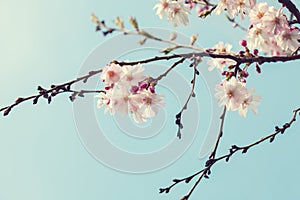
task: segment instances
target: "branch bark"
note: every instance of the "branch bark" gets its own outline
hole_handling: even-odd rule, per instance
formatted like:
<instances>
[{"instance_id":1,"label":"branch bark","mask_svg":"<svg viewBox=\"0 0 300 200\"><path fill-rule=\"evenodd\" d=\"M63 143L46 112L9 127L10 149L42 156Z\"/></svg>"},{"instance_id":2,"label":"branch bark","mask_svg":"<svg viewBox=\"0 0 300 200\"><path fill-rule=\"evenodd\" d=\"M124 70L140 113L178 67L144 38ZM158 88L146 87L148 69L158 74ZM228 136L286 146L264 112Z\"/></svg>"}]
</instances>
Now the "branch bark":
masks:
<instances>
[{"instance_id":1,"label":"branch bark","mask_svg":"<svg viewBox=\"0 0 300 200\"><path fill-rule=\"evenodd\" d=\"M298 9L295 5L291 0L278 0L278 2L284 4L284 6L286 6L289 11L294 15L299 23L300 23L300 13Z\"/></svg>"}]
</instances>

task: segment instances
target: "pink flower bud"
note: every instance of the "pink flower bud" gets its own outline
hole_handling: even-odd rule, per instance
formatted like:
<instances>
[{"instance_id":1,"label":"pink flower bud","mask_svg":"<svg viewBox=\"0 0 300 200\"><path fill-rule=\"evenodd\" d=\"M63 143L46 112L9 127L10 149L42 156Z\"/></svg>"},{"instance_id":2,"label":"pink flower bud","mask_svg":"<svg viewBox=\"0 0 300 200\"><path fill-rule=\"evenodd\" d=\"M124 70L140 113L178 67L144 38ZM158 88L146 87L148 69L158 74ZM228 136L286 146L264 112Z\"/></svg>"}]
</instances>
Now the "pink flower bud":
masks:
<instances>
[{"instance_id":1,"label":"pink flower bud","mask_svg":"<svg viewBox=\"0 0 300 200\"><path fill-rule=\"evenodd\" d=\"M246 78L245 80L244 78L240 80L242 83L246 83Z\"/></svg>"},{"instance_id":2,"label":"pink flower bud","mask_svg":"<svg viewBox=\"0 0 300 200\"><path fill-rule=\"evenodd\" d=\"M247 41L245 40L241 40L240 43L241 46L246 47L247 45Z\"/></svg>"},{"instance_id":3,"label":"pink flower bud","mask_svg":"<svg viewBox=\"0 0 300 200\"><path fill-rule=\"evenodd\" d=\"M139 89L139 87L137 86L132 86L131 89L132 94L133 93L137 93Z\"/></svg>"},{"instance_id":4,"label":"pink flower bud","mask_svg":"<svg viewBox=\"0 0 300 200\"><path fill-rule=\"evenodd\" d=\"M243 77L246 78L250 75L249 74L247 71L242 70L241 72Z\"/></svg>"},{"instance_id":5,"label":"pink flower bud","mask_svg":"<svg viewBox=\"0 0 300 200\"><path fill-rule=\"evenodd\" d=\"M149 89L151 93L155 93L155 88L152 86L150 86Z\"/></svg>"},{"instance_id":6,"label":"pink flower bud","mask_svg":"<svg viewBox=\"0 0 300 200\"><path fill-rule=\"evenodd\" d=\"M150 84L146 82L143 82L139 83L140 90L141 89L146 89L149 85Z\"/></svg>"},{"instance_id":7,"label":"pink flower bud","mask_svg":"<svg viewBox=\"0 0 300 200\"><path fill-rule=\"evenodd\" d=\"M261 69L258 64L257 66L256 64L256 69L257 73L261 73Z\"/></svg>"},{"instance_id":8,"label":"pink flower bud","mask_svg":"<svg viewBox=\"0 0 300 200\"><path fill-rule=\"evenodd\" d=\"M253 52L253 54L257 56L259 52L258 49L254 49Z\"/></svg>"},{"instance_id":9,"label":"pink flower bud","mask_svg":"<svg viewBox=\"0 0 300 200\"><path fill-rule=\"evenodd\" d=\"M111 86L107 85L105 85L104 89L107 90L111 89Z\"/></svg>"},{"instance_id":10,"label":"pink flower bud","mask_svg":"<svg viewBox=\"0 0 300 200\"><path fill-rule=\"evenodd\" d=\"M223 71L221 74L222 76L226 75L227 71Z\"/></svg>"}]
</instances>

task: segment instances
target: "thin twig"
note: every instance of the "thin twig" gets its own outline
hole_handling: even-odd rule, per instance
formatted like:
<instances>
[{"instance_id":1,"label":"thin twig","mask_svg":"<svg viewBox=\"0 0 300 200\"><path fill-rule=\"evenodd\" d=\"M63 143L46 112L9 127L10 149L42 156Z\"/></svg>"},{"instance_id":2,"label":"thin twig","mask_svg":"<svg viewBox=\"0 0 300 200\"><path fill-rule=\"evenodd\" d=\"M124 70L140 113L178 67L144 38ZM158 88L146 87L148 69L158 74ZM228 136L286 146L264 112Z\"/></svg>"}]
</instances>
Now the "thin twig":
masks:
<instances>
[{"instance_id":1,"label":"thin twig","mask_svg":"<svg viewBox=\"0 0 300 200\"><path fill-rule=\"evenodd\" d=\"M148 32L139 28L137 21L135 18L131 18L131 24L134 26L135 30L130 30L126 29L123 23L119 23L119 27L108 27L104 21L100 21L98 20L94 21L97 26L97 31L101 31L104 35L105 37L107 34L111 34L114 32L119 32L124 34L125 35L136 35L144 37L144 38L160 42L172 45L172 50L178 49L181 48L190 49L198 51L202 51L204 49L194 46L195 45L190 45L182 44L178 43L171 39L166 39L155 36ZM104 29L106 30L101 30ZM143 43L145 42L144 40Z\"/></svg>"},{"instance_id":2,"label":"thin twig","mask_svg":"<svg viewBox=\"0 0 300 200\"><path fill-rule=\"evenodd\" d=\"M217 151L217 149L219 145L220 140L223 135L223 128L225 119L226 111L226 107L225 105L222 113L220 117L221 120L219 132L217 140L213 150L210 156L209 157L210 159L214 159L216 155Z\"/></svg>"},{"instance_id":3,"label":"thin twig","mask_svg":"<svg viewBox=\"0 0 300 200\"><path fill-rule=\"evenodd\" d=\"M178 64L179 66L179 64L184 62L185 58L181 58L181 59L172 64L167 70L156 78L151 81L152 82L157 82L161 80L162 78L167 76L169 72L173 70Z\"/></svg>"},{"instance_id":4,"label":"thin twig","mask_svg":"<svg viewBox=\"0 0 300 200\"><path fill-rule=\"evenodd\" d=\"M51 103L53 97L59 94L67 92L71 92L73 93L70 97L71 100L75 100L71 98L77 96L81 96L85 93L89 93L94 92L96 91L89 90L85 90L77 91L71 90L71 86L75 83L82 81L85 82L91 77L102 72L102 69L100 69L95 71L91 71L86 75L73 80L62 84L56 85L51 85L50 89L45 89L40 86L36 89L40 92L37 94L25 97L21 97L17 98L13 104L0 108L0 112L4 112L3 115L5 116L9 114L12 109L20 104L29 100L33 100L33 104L36 104L41 97L42 97L48 100L48 103Z\"/></svg>"},{"instance_id":5,"label":"thin twig","mask_svg":"<svg viewBox=\"0 0 300 200\"><path fill-rule=\"evenodd\" d=\"M231 18L227 15L226 14L226 19L230 22L232 23L234 28L238 27L239 28L242 30L247 32L248 30L248 29L244 27L235 21L235 18Z\"/></svg>"},{"instance_id":6,"label":"thin twig","mask_svg":"<svg viewBox=\"0 0 300 200\"><path fill-rule=\"evenodd\" d=\"M182 136L181 132L181 129L183 129L183 124L181 123L183 111L187 109L188 103L189 103L191 98L197 96L195 95L195 91L196 79L197 75L199 75L199 70L198 72L197 67L198 63L193 63L195 64L192 64L194 71L193 75L193 79L191 81L192 86L191 91L185 103L182 108L178 114L176 114L176 118L175 123L178 127L177 136L180 140Z\"/></svg>"}]
</instances>

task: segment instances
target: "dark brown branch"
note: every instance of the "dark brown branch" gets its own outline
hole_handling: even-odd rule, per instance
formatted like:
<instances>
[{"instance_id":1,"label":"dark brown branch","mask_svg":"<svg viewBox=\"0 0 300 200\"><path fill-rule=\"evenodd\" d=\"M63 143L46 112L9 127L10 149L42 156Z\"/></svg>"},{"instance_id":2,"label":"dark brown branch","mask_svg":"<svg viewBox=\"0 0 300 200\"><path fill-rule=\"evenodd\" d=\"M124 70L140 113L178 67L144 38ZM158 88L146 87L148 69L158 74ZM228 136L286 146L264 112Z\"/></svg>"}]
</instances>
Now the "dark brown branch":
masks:
<instances>
[{"instance_id":1,"label":"dark brown branch","mask_svg":"<svg viewBox=\"0 0 300 200\"><path fill-rule=\"evenodd\" d=\"M291 0L278 0L278 2L283 4L283 5L287 7L287 8L296 18L299 23L300 21L300 13L298 9L295 5Z\"/></svg>"},{"instance_id":2,"label":"dark brown branch","mask_svg":"<svg viewBox=\"0 0 300 200\"><path fill-rule=\"evenodd\" d=\"M225 160L227 163L231 157L236 153L240 151L245 154L249 149L254 147L268 140L271 142L273 142L275 138L278 134L282 134L296 121L298 113L299 115L300 113L300 108L297 108L297 109L293 111L293 115L290 121L284 124L281 128L277 126L275 127L275 131L272 133L262 138L261 139L250 144L245 146L240 146L234 145L229 149L229 153L220 157L212 159L208 159L205 164L205 168L204 168L192 175L185 178L179 179L175 179L173 180L173 184L165 188L160 188L160 193L167 193L176 185L183 182L188 183L194 178L197 176L199 176L195 183L193 185L189 192L185 196L180 199L183 200L188 200L194 190L203 178L208 178L211 173L211 169L213 165L222 160Z\"/></svg>"},{"instance_id":3,"label":"dark brown branch","mask_svg":"<svg viewBox=\"0 0 300 200\"><path fill-rule=\"evenodd\" d=\"M122 66L123 65L131 65L142 64L156 61L165 60L169 60L177 58L190 58L194 56L199 57L206 57L217 58L230 59L236 61L238 66L239 65L244 63L248 63L250 64L255 63L259 63L260 65L264 63L286 62L290 61L299 60L300 60L300 54L289 56L278 56L266 57L262 56L254 57L239 57L238 55L224 54L217 54L213 53L208 50L206 52L194 53L175 54L171 55L162 56L158 56L151 58L143 60L131 62L123 62L113 61L116 63Z\"/></svg>"},{"instance_id":4,"label":"dark brown branch","mask_svg":"<svg viewBox=\"0 0 300 200\"><path fill-rule=\"evenodd\" d=\"M160 56L156 56L152 58L136 61L130 62L123 62L115 61L117 60L112 61L112 63L119 64L121 66L128 65L132 65L143 64L157 61L166 60L171 60L177 58L182 58L184 57L179 54L172 54L174 55ZM187 55L186 57L188 57Z\"/></svg>"},{"instance_id":5,"label":"dark brown branch","mask_svg":"<svg viewBox=\"0 0 300 200\"><path fill-rule=\"evenodd\" d=\"M225 119L226 111L226 106L224 106L223 112L220 117L221 120L219 132L217 140L213 150L210 156L209 157L210 159L214 159L216 155L217 151L217 149L219 145L220 140L223 135L223 128Z\"/></svg>"},{"instance_id":6,"label":"dark brown branch","mask_svg":"<svg viewBox=\"0 0 300 200\"><path fill-rule=\"evenodd\" d=\"M169 72L173 70L176 66L184 62L185 58L181 58L181 59L172 64L167 70L156 78L151 81L152 82L156 82L160 81L163 77L166 77Z\"/></svg>"},{"instance_id":7,"label":"dark brown branch","mask_svg":"<svg viewBox=\"0 0 300 200\"><path fill-rule=\"evenodd\" d=\"M50 89L45 89L40 86L38 86L37 91L38 89L39 93L31 96L25 97L21 97L17 98L13 104L0 108L0 112L4 112L3 115L5 116L9 114L12 109L20 104L29 100L33 100L33 104L37 104L39 99L42 98L48 99L47 100L50 105L53 97L59 94L68 92L72 92L72 94L69 98L73 101L74 100L76 96L82 96L86 93L99 92L101 91L84 90L78 91L71 90L71 86L75 83L82 81L85 82L91 77L102 72L102 69L101 69L94 71L90 71L87 75L83 76L71 81L62 84L56 85L51 85Z\"/></svg>"},{"instance_id":8,"label":"dark brown branch","mask_svg":"<svg viewBox=\"0 0 300 200\"><path fill-rule=\"evenodd\" d=\"M300 24L300 22L297 20L291 20L290 22L289 20L289 25L298 24Z\"/></svg>"}]
</instances>

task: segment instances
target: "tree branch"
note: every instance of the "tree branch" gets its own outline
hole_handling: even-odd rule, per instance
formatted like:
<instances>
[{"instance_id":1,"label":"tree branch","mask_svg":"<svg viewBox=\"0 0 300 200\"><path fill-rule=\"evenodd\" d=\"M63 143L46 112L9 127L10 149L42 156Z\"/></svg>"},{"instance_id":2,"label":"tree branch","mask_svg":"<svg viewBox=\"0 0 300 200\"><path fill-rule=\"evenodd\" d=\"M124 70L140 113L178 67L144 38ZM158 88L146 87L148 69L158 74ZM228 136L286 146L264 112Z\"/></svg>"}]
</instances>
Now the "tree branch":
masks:
<instances>
[{"instance_id":1,"label":"tree branch","mask_svg":"<svg viewBox=\"0 0 300 200\"><path fill-rule=\"evenodd\" d=\"M39 93L35 95L24 97L18 97L13 104L0 108L0 112L4 112L3 115L6 116L10 113L12 109L20 104L29 100L33 100L33 104L37 104L39 99L42 97L48 100L49 105L51 102L53 97L57 95L63 93L70 92L73 94L70 96L70 100L72 101L77 97L75 96L79 96L83 97L85 93L105 92L101 90L83 90L77 91L71 90L71 86L75 83L82 81L85 83L91 77L102 72L102 69L100 69L95 71L91 71L86 75L73 80L62 84L56 85L51 85L50 89L45 89L40 86L38 86L37 91L38 89Z\"/></svg>"},{"instance_id":2,"label":"tree branch","mask_svg":"<svg viewBox=\"0 0 300 200\"><path fill-rule=\"evenodd\" d=\"M295 5L291 0L278 0L278 2L284 4L284 6L286 6L289 11L295 16L298 22L300 22L300 13L298 9Z\"/></svg>"},{"instance_id":3,"label":"tree branch","mask_svg":"<svg viewBox=\"0 0 300 200\"><path fill-rule=\"evenodd\" d=\"M189 183L194 177L199 176L195 183L193 185L189 192L185 196L180 199L183 200L188 200L194 190L203 178L203 177L208 179L210 174L211 174L211 168L218 162L224 159L227 163L231 157L236 153L240 151L245 154L249 149L254 147L268 140L271 142L273 142L275 138L279 133L282 134L295 122L297 118L297 114L300 114L300 107L293 111L293 115L290 121L284 124L281 128L277 126L275 127L275 131L272 133L248 145L244 146L242 146L232 145L230 149L229 148L229 153L219 157L218 158L208 159L205 164L205 168L204 168L192 175L185 178L179 179L173 179L173 184L165 188L160 188L159 191L161 193L167 193L176 185L182 182Z\"/></svg>"},{"instance_id":4,"label":"tree branch","mask_svg":"<svg viewBox=\"0 0 300 200\"><path fill-rule=\"evenodd\" d=\"M216 155L218 146L221 138L223 135L223 128L225 119L226 111L226 106L224 106L223 112L220 117L221 120L219 132L217 140L213 150L210 156L209 157L210 159L214 159Z\"/></svg>"}]
</instances>

